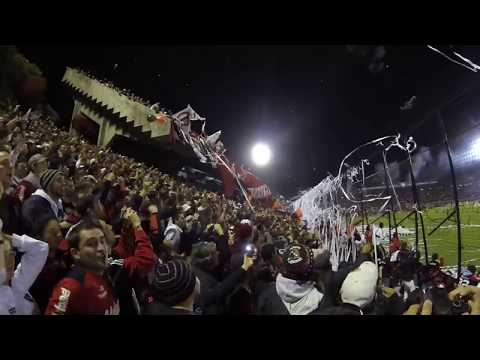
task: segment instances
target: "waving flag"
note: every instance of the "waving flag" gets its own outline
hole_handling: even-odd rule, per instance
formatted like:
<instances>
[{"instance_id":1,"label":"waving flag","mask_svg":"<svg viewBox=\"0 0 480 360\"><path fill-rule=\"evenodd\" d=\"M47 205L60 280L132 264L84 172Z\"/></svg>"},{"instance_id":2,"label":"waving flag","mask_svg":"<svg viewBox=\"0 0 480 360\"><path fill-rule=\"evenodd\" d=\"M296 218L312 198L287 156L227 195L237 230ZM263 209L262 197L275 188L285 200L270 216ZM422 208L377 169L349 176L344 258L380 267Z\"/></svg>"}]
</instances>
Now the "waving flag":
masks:
<instances>
[{"instance_id":1,"label":"waving flag","mask_svg":"<svg viewBox=\"0 0 480 360\"><path fill-rule=\"evenodd\" d=\"M223 183L224 193L227 198L232 198L234 194L234 192L236 185L236 181L233 175L227 167L228 166L234 171L235 166L232 162L231 164L228 159L224 156L222 158L225 162L226 166L221 163L217 163L217 168L218 170Z\"/></svg>"},{"instance_id":2,"label":"waving flag","mask_svg":"<svg viewBox=\"0 0 480 360\"><path fill-rule=\"evenodd\" d=\"M252 173L246 170L242 165L238 171L238 174L240 179L246 187L251 195L255 199L264 199L271 198L272 194L268 186L261 180Z\"/></svg>"}]
</instances>

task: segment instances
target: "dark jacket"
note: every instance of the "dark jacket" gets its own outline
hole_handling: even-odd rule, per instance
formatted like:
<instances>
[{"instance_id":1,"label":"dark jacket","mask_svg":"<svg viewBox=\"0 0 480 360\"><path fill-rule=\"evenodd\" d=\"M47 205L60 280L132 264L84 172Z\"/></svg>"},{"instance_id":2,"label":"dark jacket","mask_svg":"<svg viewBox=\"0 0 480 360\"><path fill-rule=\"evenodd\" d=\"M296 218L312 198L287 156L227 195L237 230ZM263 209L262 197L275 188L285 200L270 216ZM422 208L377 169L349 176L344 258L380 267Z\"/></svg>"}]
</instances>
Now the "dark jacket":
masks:
<instances>
[{"instance_id":1,"label":"dark jacket","mask_svg":"<svg viewBox=\"0 0 480 360\"><path fill-rule=\"evenodd\" d=\"M351 316L362 315L362 313L361 309L353 305L347 304L340 304L342 305L332 307L328 307L321 309L317 310L310 315L349 315Z\"/></svg>"},{"instance_id":2,"label":"dark jacket","mask_svg":"<svg viewBox=\"0 0 480 360\"><path fill-rule=\"evenodd\" d=\"M199 279L201 285L199 298L196 298L195 305L201 309L203 315L219 315L224 313L227 297L232 294L242 279L246 272L241 268L232 272L221 282L211 273L201 268L197 265L193 265L193 270L195 274Z\"/></svg>"},{"instance_id":3,"label":"dark jacket","mask_svg":"<svg viewBox=\"0 0 480 360\"><path fill-rule=\"evenodd\" d=\"M22 210L22 218L23 232L28 235L33 235L32 233L34 225L36 219L42 216L47 216L55 218L57 217L52 208L50 204L47 200L40 196L32 195L23 203Z\"/></svg>"},{"instance_id":4,"label":"dark jacket","mask_svg":"<svg viewBox=\"0 0 480 360\"><path fill-rule=\"evenodd\" d=\"M230 315L254 315L254 296L252 292L248 286L237 286L232 295L228 297L225 314Z\"/></svg>"},{"instance_id":5,"label":"dark jacket","mask_svg":"<svg viewBox=\"0 0 480 360\"><path fill-rule=\"evenodd\" d=\"M260 315L289 315L289 312L283 303L280 297L277 292L276 287L276 283L272 282L265 286L263 290L258 296L256 303L255 310L255 314Z\"/></svg>"},{"instance_id":6,"label":"dark jacket","mask_svg":"<svg viewBox=\"0 0 480 360\"><path fill-rule=\"evenodd\" d=\"M401 250L398 255L398 275L400 279L404 281L409 281L413 279L416 271L416 265L417 263L414 252L406 251Z\"/></svg>"},{"instance_id":7,"label":"dark jacket","mask_svg":"<svg viewBox=\"0 0 480 360\"><path fill-rule=\"evenodd\" d=\"M194 222L190 231L184 231L182 234L180 244L179 253L181 254L185 252L186 256L190 256L192 251L193 244L197 243L200 240L201 230L198 222Z\"/></svg>"},{"instance_id":8,"label":"dark jacket","mask_svg":"<svg viewBox=\"0 0 480 360\"><path fill-rule=\"evenodd\" d=\"M70 269L67 263L63 258L65 253L59 250L54 258L48 258L44 267L29 290L30 293L37 303L42 314L46 311L50 296L58 282L64 278L68 273Z\"/></svg>"},{"instance_id":9,"label":"dark jacket","mask_svg":"<svg viewBox=\"0 0 480 360\"><path fill-rule=\"evenodd\" d=\"M195 315L195 313L187 310L169 307L159 302L153 302L153 303L146 305L145 309L144 310L143 315Z\"/></svg>"}]
</instances>

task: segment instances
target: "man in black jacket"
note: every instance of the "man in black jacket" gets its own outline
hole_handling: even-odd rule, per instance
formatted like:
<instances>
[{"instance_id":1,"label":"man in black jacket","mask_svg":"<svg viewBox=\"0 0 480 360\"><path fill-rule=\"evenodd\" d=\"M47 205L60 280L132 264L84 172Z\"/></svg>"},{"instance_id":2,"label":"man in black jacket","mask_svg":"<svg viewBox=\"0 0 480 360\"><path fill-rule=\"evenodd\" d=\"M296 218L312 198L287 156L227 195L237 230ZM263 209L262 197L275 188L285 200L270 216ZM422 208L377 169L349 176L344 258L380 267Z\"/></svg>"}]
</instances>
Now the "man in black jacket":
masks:
<instances>
[{"instance_id":1,"label":"man in black jacket","mask_svg":"<svg viewBox=\"0 0 480 360\"><path fill-rule=\"evenodd\" d=\"M415 275L416 271L417 261L417 254L411 251L408 242L402 240L400 252L398 252L397 259L398 266L397 267L397 274L400 281L400 285L396 287L397 291L405 291L409 293L414 291L416 287L414 280Z\"/></svg>"},{"instance_id":2,"label":"man in black jacket","mask_svg":"<svg viewBox=\"0 0 480 360\"><path fill-rule=\"evenodd\" d=\"M194 245L192 251L192 259L191 259L193 270L196 275L200 280L201 288L200 294L195 301L196 311L206 315L219 315L224 313L226 299L235 289L237 285L241 282L246 273L252 266L254 262L254 257L244 255L243 263L240 268L233 271L222 281L217 278L215 271L218 265L218 255L216 246L214 242L201 242Z\"/></svg>"},{"instance_id":3,"label":"man in black jacket","mask_svg":"<svg viewBox=\"0 0 480 360\"><path fill-rule=\"evenodd\" d=\"M27 201L26 200L22 207L22 220L24 228L24 232L29 235L32 230L34 220L41 215L47 214L56 218L59 222L63 222L64 214L62 198L65 188L65 178L63 173L57 170L53 170L51 169L44 172L40 177L40 183L42 188L35 191Z\"/></svg>"}]
</instances>

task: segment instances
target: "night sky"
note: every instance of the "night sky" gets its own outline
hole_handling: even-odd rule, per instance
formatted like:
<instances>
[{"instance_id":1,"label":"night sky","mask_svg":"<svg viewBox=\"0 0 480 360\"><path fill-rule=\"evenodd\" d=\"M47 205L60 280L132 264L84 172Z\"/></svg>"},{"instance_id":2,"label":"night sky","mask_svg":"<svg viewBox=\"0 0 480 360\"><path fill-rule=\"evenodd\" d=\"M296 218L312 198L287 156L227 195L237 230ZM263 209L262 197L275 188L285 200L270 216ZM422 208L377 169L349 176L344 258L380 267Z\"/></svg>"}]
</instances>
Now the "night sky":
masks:
<instances>
[{"instance_id":1,"label":"night sky","mask_svg":"<svg viewBox=\"0 0 480 360\"><path fill-rule=\"evenodd\" d=\"M73 105L70 95L59 82L66 66L77 66L109 79L121 87L130 88L136 94L176 112L190 104L200 115L207 118L207 133L222 130L222 139L229 150L228 155L231 160L248 165L276 192L289 196L319 182L329 171L335 173L343 156L358 145L378 137L398 132L419 121L425 113L459 90L478 80L478 75L450 62L422 45L412 46L371 45L365 46L330 45L326 46L270 46L266 45L244 46L110 46L75 44L65 45L42 45L18 45L19 50L42 69L49 81L49 102L66 119ZM271 164L264 168L255 168L250 159L250 148L257 140L271 145L273 156ZM480 47L437 45L440 49L450 53L454 50L480 63ZM414 95L418 98L413 110L401 112L400 107Z\"/></svg>"}]
</instances>

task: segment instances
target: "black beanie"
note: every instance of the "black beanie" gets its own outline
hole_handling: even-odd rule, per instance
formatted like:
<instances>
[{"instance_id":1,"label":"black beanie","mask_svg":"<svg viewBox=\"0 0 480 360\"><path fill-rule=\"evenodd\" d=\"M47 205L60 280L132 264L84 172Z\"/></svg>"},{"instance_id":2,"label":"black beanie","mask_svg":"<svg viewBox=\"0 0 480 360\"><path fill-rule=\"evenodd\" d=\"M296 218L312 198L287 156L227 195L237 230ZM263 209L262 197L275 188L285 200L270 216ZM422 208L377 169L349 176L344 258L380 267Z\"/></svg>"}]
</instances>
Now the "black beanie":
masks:
<instances>
[{"instance_id":1,"label":"black beanie","mask_svg":"<svg viewBox=\"0 0 480 360\"><path fill-rule=\"evenodd\" d=\"M154 299L168 306L174 306L186 300L191 295L194 290L196 282L196 278L189 264L181 260L173 260L163 264L158 263L155 268L153 279L150 285L150 290Z\"/></svg>"},{"instance_id":2,"label":"black beanie","mask_svg":"<svg viewBox=\"0 0 480 360\"><path fill-rule=\"evenodd\" d=\"M61 175L64 175L61 171L52 169L48 169L40 175L40 184L44 191L48 191L48 188L51 183L55 180L55 178Z\"/></svg>"}]
</instances>

